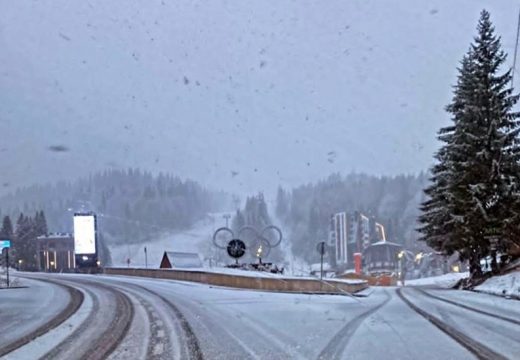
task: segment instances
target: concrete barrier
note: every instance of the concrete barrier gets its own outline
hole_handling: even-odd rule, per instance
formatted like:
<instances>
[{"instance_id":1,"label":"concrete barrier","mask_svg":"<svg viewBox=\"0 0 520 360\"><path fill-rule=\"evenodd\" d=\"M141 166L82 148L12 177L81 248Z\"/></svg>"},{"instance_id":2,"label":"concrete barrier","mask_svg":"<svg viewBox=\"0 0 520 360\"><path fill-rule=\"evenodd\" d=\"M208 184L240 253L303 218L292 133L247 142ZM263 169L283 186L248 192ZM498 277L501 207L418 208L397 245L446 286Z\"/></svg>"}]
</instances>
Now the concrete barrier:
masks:
<instances>
[{"instance_id":1,"label":"concrete barrier","mask_svg":"<svg viewBox=\"0 0 520 360\"><path fill-rule=\"evenodd\" d=\"M321 293L344 294L352 294L362 290L368 287L367 282L360 280L357 282L326 279L328 280L321 282L317 279L278 277L244 276L232 274L184 270L149 269L133 268L104 268L105 274L145 277L195 282L218 286L244 289L248 289L279 292L304 293Z\"/></svg>"}]
</instances>

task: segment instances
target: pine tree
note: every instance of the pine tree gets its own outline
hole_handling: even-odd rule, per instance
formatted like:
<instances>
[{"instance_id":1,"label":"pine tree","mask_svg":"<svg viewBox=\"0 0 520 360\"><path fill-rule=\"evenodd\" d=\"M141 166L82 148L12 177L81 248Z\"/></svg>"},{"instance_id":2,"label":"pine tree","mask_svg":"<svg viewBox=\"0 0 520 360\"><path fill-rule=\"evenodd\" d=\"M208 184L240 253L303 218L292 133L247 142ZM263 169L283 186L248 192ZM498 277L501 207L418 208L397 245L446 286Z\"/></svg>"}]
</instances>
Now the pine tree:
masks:
<instances>
[{"instance_id":1,"label":"pine tree","mask_svg":"<svg viewBox=\"0 0 520 360\"><path fill-rule=\"evenodd\" d=\"M421 240L426 242L431 247L448 256L464 248L463 244L457 244L454 235L455 223L461 219L454 216L449 187L453 180L454 176L451 158L453 151L453 140L455 129L455 124L439 129L438 138L444 144L434 157L437 162L431 169L430 185L424 191L428 199L421 204L420 209L422 213L418 220L422 226L418 230L422 235ZM457 84L454 91L454 97L452 103L447 106L447 111L453 114L453 122L456 123L460 120L459 115L464 108L465 94L472 89L471 83L472 63L470 57L465 56L461 62Z\"/></svg>"},{"instance_id":2,"label":"pine tree","mask_svg":"<svg viewBox=\"0 0 520 360\"><path fill-rule=\"evenodd\" d=\"M462 259L468 259L472 276L481 276L480 258L492 255L494 270L498 268L496 257L498 251L503 252L513 243L518 243L520 198L520 179L519 114L512 110L518 99L509 86L512 72L498 73L507 58L501 49L500 38L496 36L487 11L483 11L477 28L478 34L462 63L452 103L446 109L452 115L453 125L441 130L439 137L445 144L436 155L438 163L432 170L432 185L425 190L429 198L422 206L423 214L418 220L424 225L419 230L424 234L423 238L430 246L447 254L458 251ZM496 239L497 244L492 244L490 234Z\"/></svg>"},{"instance_id":3,"label":"pine tree","mask_svg":"<svg viewBox=\"0 0 520 360\"><path fill-rule=\"evenodd\" d=\"M21 268L24 270L34 270L37 268L36 257L36 226L33 218L24 216L22 212L18 218L14 238L14 246L16 253L17 260L21 260Z\"/></svg>"},{"instance_id":4,"label":"pine tree","mask_svg":"<svg viewBox=\"0 0 520 360\"><path fill-rule=\"evenodd\" d=\"M282 220L285 220L288 214L288 197L286 192L282 187L278 187L276 201L276 209L275 211L278 218Z\"/></svg>"},{"instance_id":5,"label":"pine tree","mask_svg":"<svg viewBox=\"0 0 520 360\"><path fill-rule=\"evenodd\" d=\"M2 224L2 228L0 230L0 238L3 240L12 240L14 235L12 222L9 216L4 216Z\"/></svg>"},{"instance_id":6,"label":"pine tree","mask_svg":"<svg viewBox=\"0 0 520 360\"><path fill-rule=\"evenodd\" d=\"M236 235L239 231L242 228L246 225L245 219L243 214L238 208L232 222L232 228Z\"/></svg>"},{"instance_id":7,"label":"pine tree","mask_svg":"<svg viewBox=\"0 0 520 360\"><path fill-rule=\"evenodd\" d=\"M34 219L34 231L36 235L37 236L44 235L48 233L46 218L43 210L37 212Z\"/></svg>"}]
</instances>

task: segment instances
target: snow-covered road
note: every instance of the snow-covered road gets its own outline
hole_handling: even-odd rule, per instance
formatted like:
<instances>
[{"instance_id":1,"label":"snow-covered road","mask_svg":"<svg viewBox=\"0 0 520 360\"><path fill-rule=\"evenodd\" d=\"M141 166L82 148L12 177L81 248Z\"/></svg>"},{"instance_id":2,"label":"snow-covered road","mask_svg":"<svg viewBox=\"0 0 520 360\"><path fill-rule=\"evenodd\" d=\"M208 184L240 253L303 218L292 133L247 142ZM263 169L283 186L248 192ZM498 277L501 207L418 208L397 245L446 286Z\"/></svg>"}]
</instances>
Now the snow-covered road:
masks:
<instances>
[{"instance_id":1,"label":"snow-covered road","mask_svg":"<svg viewBox=\"0 0 520 360\"><path fill-rule=\"evenodd\" d=\"M57 328L7 355L7 359L26 359L28 355L56 359L81 358L142 359L365 359L395 358L404 359L475 359L475 347L484 349L484 357L520 358L520 325L513 320L520 316L520 301L496 298L490 295L450 290L402 288L400 295L397 288L374 288L368 297L287 294L219 288L201 284L164 280L116 276L62 275L38 274L39 280L48 279L76 288L85 295L79 310ZM413 309L407 301L448 326L443 328ZM42 282L31 281L30 291L41 293ZM9 303L15 301L12 295L10 300L0 302L0 312L4 313ZM55 314L64 305L63 301L48 309ZM12 323L1 322L0 335ZM22 322L26 328L31 322L26 316ZM42 308L33 311L51 316ZM47 287L56 289L56 285L49 283ZM455 329L455 335L445 329ZM37 327L36 315L32 325ZM23 334L12 330L12 334ZM463 341L469 339L469 345Z\"/></svg>"}]
</instances>

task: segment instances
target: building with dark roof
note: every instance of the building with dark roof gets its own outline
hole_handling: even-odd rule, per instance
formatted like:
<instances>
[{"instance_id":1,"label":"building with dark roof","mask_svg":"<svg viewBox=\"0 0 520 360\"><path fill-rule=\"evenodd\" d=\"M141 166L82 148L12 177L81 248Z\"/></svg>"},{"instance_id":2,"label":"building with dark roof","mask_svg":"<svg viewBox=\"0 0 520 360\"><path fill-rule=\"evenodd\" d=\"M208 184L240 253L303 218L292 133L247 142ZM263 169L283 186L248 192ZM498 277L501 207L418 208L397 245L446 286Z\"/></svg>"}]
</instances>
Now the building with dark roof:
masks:
<instances>
[{"instance_id":1,"label":"building with dark roof","mask_svg":"<svg viewBox=\"0 0 520 360\"><path fill-rule=\"evenodd\" d=\"M62 272L71 271L75 268L74 249L74 238L72 234L66 233L52 233L36 237L37 247L38 267L39 271L52 272Z\"/></svg>"},{"instance_id":2,"label":"building with dark roof","mask_svg":"<svg viewBox=\"0 0 520 360\"><path fill-rule=\"evenodd\" d=\"M161 269L184 268L200 268L203 266L200 258L198 254L196 253L179 252L165 251L162 258L160 266Z\"/></svg>"}]
</instances>

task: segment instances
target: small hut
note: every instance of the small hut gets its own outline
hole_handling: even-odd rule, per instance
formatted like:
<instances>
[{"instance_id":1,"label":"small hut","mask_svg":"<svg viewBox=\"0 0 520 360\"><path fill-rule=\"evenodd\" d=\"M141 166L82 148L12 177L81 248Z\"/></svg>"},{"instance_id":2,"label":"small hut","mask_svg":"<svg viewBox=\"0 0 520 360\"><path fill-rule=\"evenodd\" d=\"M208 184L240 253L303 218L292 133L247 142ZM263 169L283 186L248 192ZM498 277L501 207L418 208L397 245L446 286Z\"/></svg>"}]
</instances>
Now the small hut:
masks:
<instances>
[{"instance_id":1,"label":"small hut","mask_svg":"<svg viewBox=\"0 0 520 360\"><path fill-rule=\"evenodd\" d=\"M162 258L160 265L160 269L172 269L181 268L179 269L188 268L200 268L203 266L199 256L197 253L177 252L165 251Z\"/></svg>"}]
</instances>

